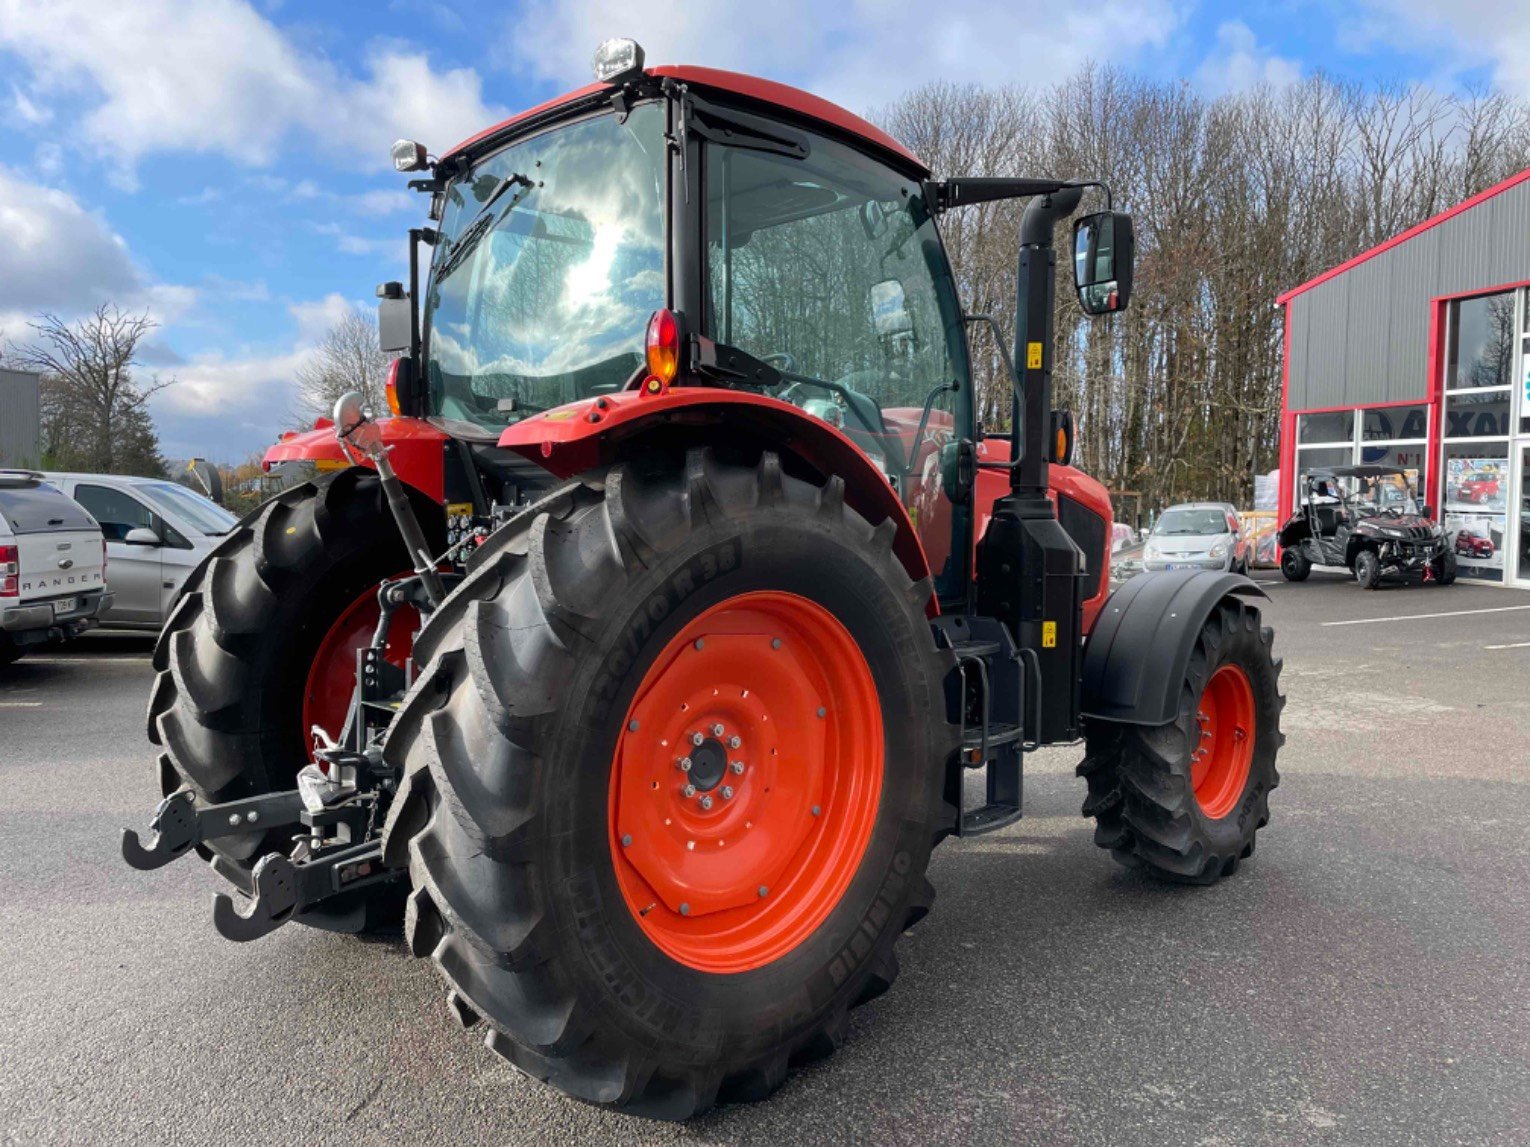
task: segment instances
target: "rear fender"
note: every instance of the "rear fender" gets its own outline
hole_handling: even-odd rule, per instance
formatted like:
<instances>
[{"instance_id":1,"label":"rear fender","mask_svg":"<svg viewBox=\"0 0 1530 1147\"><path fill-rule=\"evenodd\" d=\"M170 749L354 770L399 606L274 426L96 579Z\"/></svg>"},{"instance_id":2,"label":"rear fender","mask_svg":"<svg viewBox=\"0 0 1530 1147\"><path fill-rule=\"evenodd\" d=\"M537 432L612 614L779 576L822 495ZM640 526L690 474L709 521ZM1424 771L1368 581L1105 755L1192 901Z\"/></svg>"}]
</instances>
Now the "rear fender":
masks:
<instances>
[{"instance_id":1,"label":"rear fender","mask_svg":"<svg viewBox=\"0 0 1530 1147\"><path fill-rule=\"evenodd\" d=\"M438 505L443 503L445 494L445 453L452 438L423 419L399 416L377 420L385 446L390 447L389 460L399 478ZM327 419L318 419L313 430L286 434L266 452L262 464L265 471L282 462L312 461L320 472L342 469L355 464L344 452L333 431L333 423Z\"/></svg>"},{"instance_id":2,"label":"rear fender","mask_svg":"<svg viewBox=\"0 0 1530 1147\"><path fill-rule=\"evenodd\" d=\"M1146 726L1164 725L1178 716L1180 691L1200 630L1216 607L1227 597L1268 597L1253 581L1238 575L1208 571L1167 571L1138 574L1109 597L1086 644L1082 675L1082 712L1085 717Z\"/></svg>"},{"instance_id":3,"label":"rear fender","mask_svg":"<svg viewBox=\"0 0 1530 1147\"><path fill-rule=\"evenodd\" d=\"M845 502L875 526L890 519L895 527L894 552L915 583L930 576L927 558L905 507L883 473L854 442L836 428L789 403L750 392L687 385L656 395L625 391L573 403L528 417L506 429L498 442L564 479L615 462L647 444L661 439L698 444L745 440L757 442L769 449L793 454L823 476L838 475L845 484Z\"/></svg>"}]
</instances>

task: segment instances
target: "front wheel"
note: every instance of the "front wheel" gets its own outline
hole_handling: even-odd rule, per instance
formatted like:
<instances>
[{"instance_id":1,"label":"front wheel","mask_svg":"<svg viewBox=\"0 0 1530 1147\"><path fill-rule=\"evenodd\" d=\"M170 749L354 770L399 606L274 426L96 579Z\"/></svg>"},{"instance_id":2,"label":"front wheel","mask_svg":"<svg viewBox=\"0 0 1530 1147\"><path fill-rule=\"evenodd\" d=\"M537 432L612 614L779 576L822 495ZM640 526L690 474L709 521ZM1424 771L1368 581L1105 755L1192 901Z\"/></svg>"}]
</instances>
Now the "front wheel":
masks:
<instances>
[{"instance_id":1,"label":"front wheel","mask_svg":"<svg viewBox=\"0 0 1530 1147\"><path fill-rule=\"evenodd\" d=\"M1356 580L1363 589L1374 590L1379 586L1382 574L1380 559L1375 551L1366 549L1359 552L1356 556L1353 568Z\"/></svg>"},{"instance_id":2,"label":"front wheel","mask_svg":"<svg viewBox=\"0 0 1530 1147\"><path fill-rule=\"evenodd\" d=\"M952 810L942 800L945 766L957 747L942 693L950 656L937 650L923 612L931 585L912 582L893 553L891 522L874 528L845 505L839 478L819 487L784 474L774 454L747 468L695 450L683 459L619 465L589 485L577 483L493 535L473 572L430 620L415 649L426 668L390 732L386 754L405 776L384 831L385 861L409 867L414 888L405 924L412 952L435 959L459 1020L487 1020L489 1046L523 1071L579 1099L644 1116L684 1119L720 1102L759 1098L777 1089L792 1065L830 1053L844 1034L848 1009L885 991L897 974L893 943L932 903L925 872L932 845Z\"/></svg>"},{"instance_id":3,"label":"front wheel","mask_svg":"<svg viewBox=\"0 0 1530 1147\"><path fill-rule=\"evenodd\" d=\"M1261 625L1258 610L1235 598L1227 598L1214 610L1199 634L1182 684L1178 717L1167 725L1151 727L1091 719L1087 722L1085 759L1077 768L1089 785L1083 813L1096 819L1095 841L1119 862L1175 882L1208 884L1230 874L1254 852L1256 832L1268 822L1268 796L1279 783L1275 757L1284 740L1279 721L1285 700L1279 689L1280 660L1273 656L1273 631Z\"/></svg>"},{"instance_id":4,"label":"front wheel","mask_svg":"<svg viewBox=\"0 0 1530 1147\"><path fill-rule=\"evenodd\" d=\"M1286 580L1293 582L1306 581L1311 571L1311 563L1303 552L1297 547L1283 548L1280 564L1281 571Z\"/></svg>"},{"instance_id":5,"label":"front wheel","mask_svg":"<svg viewBox=\"0 0 1530 1147\"><path fill-rule=\"evenodd\" d=\"M1451 585L1456 579L1458 575L1458 560L1456 554L1447 550L1434 560L1433 567L1434 580L1438 585L1445 586Z\"/></svg>"}]
</instances>

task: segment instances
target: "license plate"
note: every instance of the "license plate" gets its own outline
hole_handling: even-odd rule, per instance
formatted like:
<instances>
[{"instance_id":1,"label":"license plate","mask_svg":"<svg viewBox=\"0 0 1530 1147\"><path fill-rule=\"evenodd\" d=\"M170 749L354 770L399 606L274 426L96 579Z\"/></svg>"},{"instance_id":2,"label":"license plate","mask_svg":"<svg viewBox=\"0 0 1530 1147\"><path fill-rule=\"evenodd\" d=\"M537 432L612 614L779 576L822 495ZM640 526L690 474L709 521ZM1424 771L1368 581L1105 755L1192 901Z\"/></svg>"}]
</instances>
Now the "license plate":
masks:
<instances>
[{"instance_id":1,"label":"license plate","mask_svg":"<svg viewBox=\"0 0 1530 1147\"><path fill-rule=\"evenodd\" d=\"M1195 569L1200 568L1198 563L1168 563L1165 568L1169 570Z\"/></svg>"},{"instance_id":2,"label":"license plate","mask_svg":"<svg viewBox=\"0 0 1530 1147\"><path fill-rule=\"evenodd\" d=\"M55 617L72 612L78 607L78 598L65 599L55 600L52 604L53 612Z\"/></svg>"}]
</instances>

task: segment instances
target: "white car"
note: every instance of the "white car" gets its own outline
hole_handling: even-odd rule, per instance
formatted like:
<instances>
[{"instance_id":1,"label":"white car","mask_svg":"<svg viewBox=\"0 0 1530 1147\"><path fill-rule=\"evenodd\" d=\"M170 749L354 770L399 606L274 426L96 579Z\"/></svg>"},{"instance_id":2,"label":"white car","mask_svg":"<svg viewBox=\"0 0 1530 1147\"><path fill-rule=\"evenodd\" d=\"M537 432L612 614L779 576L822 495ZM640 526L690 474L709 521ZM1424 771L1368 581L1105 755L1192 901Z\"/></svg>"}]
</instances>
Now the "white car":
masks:
<instances>
[{"instance_id":1,"label":"white car","mask_svg":"<svg viewBox=\"0 0 1530 1147\"><path fill-rule=\"evenodd\" d=\"M95 518L105 539L114 602L101 616L102 627L159 631L177 600L182 586L193 570L236 524L238 520L222 507L189 488L167 480L129 476L70 473L48 473L45 478L75 500Z\"/></svg>"},{"instance_id":2,"label":"white car","mask_svg":"<svg viewBox=\"0 0 1530 1147\"><path fill-rule=\"evenodd\" d=\"M1169 507L1158 520L1145 542L1142 566L1148 571L1180 569L1199 569L1220 570L1246 574L1250 564L1250 546L1235 509L1229 503L1188 503Z\"/></svg>"},{"instance_id":3,"label":"white car","mask_svg":"<svg viewBox=\"0 0 1530 1147\"><path fill-rule=\"evenodd\" d=\"M39 643L73 637L95 624L98 615L112 604L105 580L105 548L99 527L88 513L34 471L0 470L0 665L8 664Z\"/></svg>"}]
</instances>

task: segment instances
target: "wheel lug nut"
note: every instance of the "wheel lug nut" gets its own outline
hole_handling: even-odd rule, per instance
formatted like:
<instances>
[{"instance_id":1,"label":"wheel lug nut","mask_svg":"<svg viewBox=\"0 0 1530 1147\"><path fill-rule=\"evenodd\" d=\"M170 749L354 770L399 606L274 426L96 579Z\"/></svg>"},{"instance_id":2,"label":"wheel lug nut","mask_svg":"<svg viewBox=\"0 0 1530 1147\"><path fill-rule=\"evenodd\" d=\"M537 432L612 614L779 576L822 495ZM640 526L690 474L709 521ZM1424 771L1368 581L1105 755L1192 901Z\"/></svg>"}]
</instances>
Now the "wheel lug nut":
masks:
<instances>
[{"instance_id":1,"label":"wheel lug nut","mask_svg":"<svg viewBox=\"0 0 1530 1147\"><path fill-rule=\"evenodd\" d=\"M737 750L741 745L741 738L737 734L728 739L728 747Z\"/></svg>"},{"instance_id":2,"label":"wheel lug nut","mask_svg":"<svg viewBox=\"0 0 1530 1147\"><path fill-rule=\"evenodd\" d=\"M701 732L697 732L692 735L691 740L693 745L698 746L702 745L706 739Z\"/></svg>"},{"instance_id":3,"label":"wheel lug nut","mask_svg":"<svg viewBox=\"0 0 1530 1147\"><path fill-rule=\"evenodd\" d=\"M731 799L734 794L734 790L729 786L723 786L720 791L721 795L724 799Z\"/></svg>"},{"instance_id":4,"label":"wheel lug nut","mask_svg":"<svg viewBox=\"0 0 1530 1147\"><path fill-rule=\"evenodd\" d=\"M683 757L677 760L677 767L684 772L689 772L692 767L692 762L690 757Z\"/></svg>"},{"instance_id":5,"label":"wheel lug nut","mask_svg":"<svg viewBox=\"0 0 1530 1147\"><path fill-rule=\"evenodd\" d=\"M724 733L724 726L719 723L715 723L712 727L712 734L717 737L721 737Z\"/></svg>"},{"instance_id":6,"label":"wheel lug nut","mask_svg":"<svg viewBox=\"0 0 1530 1147\"><path fill-rule=\"evenodd\" d=\"M731 761L730 770L736 775L742 775L745 770L744 762L740 760Z\"/></svg>"},{"instance_id":7,"label":"wheel lug nut","mask_svg":"<svg viewBox=\"0 0 1530 1147\"><path fill-rule=\"evenodd\" d=\"M682 790L682 795L687 799L695 796L697 791L695 786L691 784L686 784Z\"/></svg>"},{"instance_id":8,"label":"wheel lug nut","mask_svg":"<svg viewBox=\"0 0 1530 1147\"><path fill-rule=\"evenodd\" d=\"M703 795L698 803L703 810L710 810L713 806L713 801L712 797L708 795Z\"/></svg>"}]
</instances>

